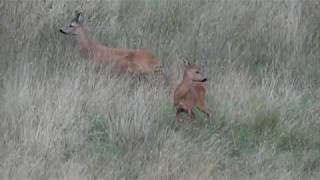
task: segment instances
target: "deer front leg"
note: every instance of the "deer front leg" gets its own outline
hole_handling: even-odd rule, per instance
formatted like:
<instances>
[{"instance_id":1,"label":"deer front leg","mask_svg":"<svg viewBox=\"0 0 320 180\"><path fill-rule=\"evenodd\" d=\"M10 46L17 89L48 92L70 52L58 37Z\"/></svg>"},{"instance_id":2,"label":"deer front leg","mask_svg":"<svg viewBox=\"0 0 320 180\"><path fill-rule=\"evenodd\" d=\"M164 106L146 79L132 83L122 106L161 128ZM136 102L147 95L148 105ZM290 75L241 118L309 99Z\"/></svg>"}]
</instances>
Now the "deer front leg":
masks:
<instances>
[{"instance_id":1,"label":"deer front leg","mask_svg":"<svg viewBox=\"0 0 320 180\"><path fill-rule=\"evenodd\" d=\"M176 112L176 125L175 129L176 131L180 128L180 124L182 117L181 117L183 112L185 111L181 108L178 108Z\"/></svg>"},{"instance_id":2,"label":"deer front leg","mask_svg":"<svg viewBox=\"0 0 320 180\"><path fill-rule=\"evenodd\" d=\"M200 105L199 104L198 109L206 115L209 120L211 116L211 115L210 111L209 113L205 105Z\"/></svg>"}]
</instances>

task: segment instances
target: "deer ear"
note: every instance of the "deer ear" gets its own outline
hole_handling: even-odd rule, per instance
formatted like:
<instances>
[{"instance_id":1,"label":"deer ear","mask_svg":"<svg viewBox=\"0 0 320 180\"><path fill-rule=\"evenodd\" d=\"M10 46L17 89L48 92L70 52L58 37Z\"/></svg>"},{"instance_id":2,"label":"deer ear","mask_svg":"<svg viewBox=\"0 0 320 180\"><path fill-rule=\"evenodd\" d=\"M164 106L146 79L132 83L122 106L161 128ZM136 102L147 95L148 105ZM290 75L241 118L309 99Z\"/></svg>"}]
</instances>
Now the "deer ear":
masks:
<instances>
[{"instance_id":1,"label":"deer ear","mask_svg":"<svg viewBox=\"0 0 320 180\"><path fill-rule=\"evenodd\" d=\"M183 63L185 68L187 68L187 67L191 66L191 64L188 60L184 59L183 58Z\"/></svg>"},{"instance_id":2,"label":"deer ear","mask_svg":"<svg viewBox=\"0 0 320 180\"><path fill-rule=\"evenodd\" d=\"M84 17L82 12L76 11L75 12L76 16L75 20L76 18L77 23L82 24L84 21Z\"/></svg>"}]
</instances>

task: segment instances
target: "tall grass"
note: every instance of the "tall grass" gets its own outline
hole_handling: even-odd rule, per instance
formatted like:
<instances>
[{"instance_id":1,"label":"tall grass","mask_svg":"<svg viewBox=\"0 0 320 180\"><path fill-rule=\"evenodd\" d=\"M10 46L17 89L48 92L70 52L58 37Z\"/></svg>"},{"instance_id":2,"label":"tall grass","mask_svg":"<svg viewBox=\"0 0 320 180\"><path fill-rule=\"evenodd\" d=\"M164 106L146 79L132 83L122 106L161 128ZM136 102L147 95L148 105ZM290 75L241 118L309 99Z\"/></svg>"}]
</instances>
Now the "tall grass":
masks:
<instances>
[{"instance_id":1,"label":"tall grass","mask_svg":"<svg viewBox=\"0 0 320 180\"><path fill-rule=\"evenodd\" d=\"M320 70L320 20L319 2L315 0L243 0L239 1L233 0L138 0L84 1L32 0L24 1L0 1L0 164L0 179L217 179L318 179L320 166L320 102ZM168 90L172 87L160 88L156 82L142 81L128 75L117 78L111 77L108 72L97 73L91 61L80 54L74 39L59 33L58 29L69 22L74 15L75 10L83 10L91 37L111 47L140 48L149 49L160 59L167 77L177 83L181 78L185 59L200 66L209 80L207 101L213 117L208 121L200 112L196 112L197 120L191 124L185 123L179 131L174 131L175 113Z\"/></svg>"}]
</instances>

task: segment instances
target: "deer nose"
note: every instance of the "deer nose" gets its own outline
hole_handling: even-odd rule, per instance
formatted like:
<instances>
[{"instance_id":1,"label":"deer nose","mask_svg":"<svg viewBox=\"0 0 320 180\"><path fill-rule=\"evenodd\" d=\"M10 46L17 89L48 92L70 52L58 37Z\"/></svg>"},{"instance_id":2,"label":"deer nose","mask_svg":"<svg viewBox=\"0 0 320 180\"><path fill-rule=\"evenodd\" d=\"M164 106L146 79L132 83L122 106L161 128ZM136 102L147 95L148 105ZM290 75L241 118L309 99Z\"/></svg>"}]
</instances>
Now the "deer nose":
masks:
<instances>
[{"instance_id":1,"label":"deer nose","mask_svg":"<svg viewBox=\"0 0 320 180\"><path fill-rule=\"evenodd\" d=\"M205 78L200 82L206 82L207 80L207 78Z\"/></svg>"},{"instance_id":2,"label":"deer nose","mask_svg":"<svg viewBox=\"0 0 320 180\"><path fill-rule=\"evenodd\" d=\"M65 30L64 32L63 29L59 29L59 33L60 32L64 34L66 34Z\"/></svg>"}]
</instances>

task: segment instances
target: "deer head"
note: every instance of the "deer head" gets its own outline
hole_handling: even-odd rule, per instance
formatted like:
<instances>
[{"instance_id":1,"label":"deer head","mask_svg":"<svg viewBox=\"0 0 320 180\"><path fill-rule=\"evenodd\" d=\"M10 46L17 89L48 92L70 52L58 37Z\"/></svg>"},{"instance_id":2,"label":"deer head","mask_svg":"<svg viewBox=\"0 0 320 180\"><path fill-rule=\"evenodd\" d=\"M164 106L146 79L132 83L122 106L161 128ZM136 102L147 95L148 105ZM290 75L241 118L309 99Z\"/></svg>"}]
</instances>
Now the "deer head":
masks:
<instances>
[{"instance_id":1,"label":"deer head","mask_svg":"<svg viewBox=\"0 0 320 180\"><path fill-rule=\"evenodd\" d=\"M83 23L84 21L84 17L82 13L80 12L76 12L76 16L72 19L71 23L70 23L66 25L60 29L60 32L67 35L78 35L80 30L82 30Z\"/></svg>"}]
</instances>

